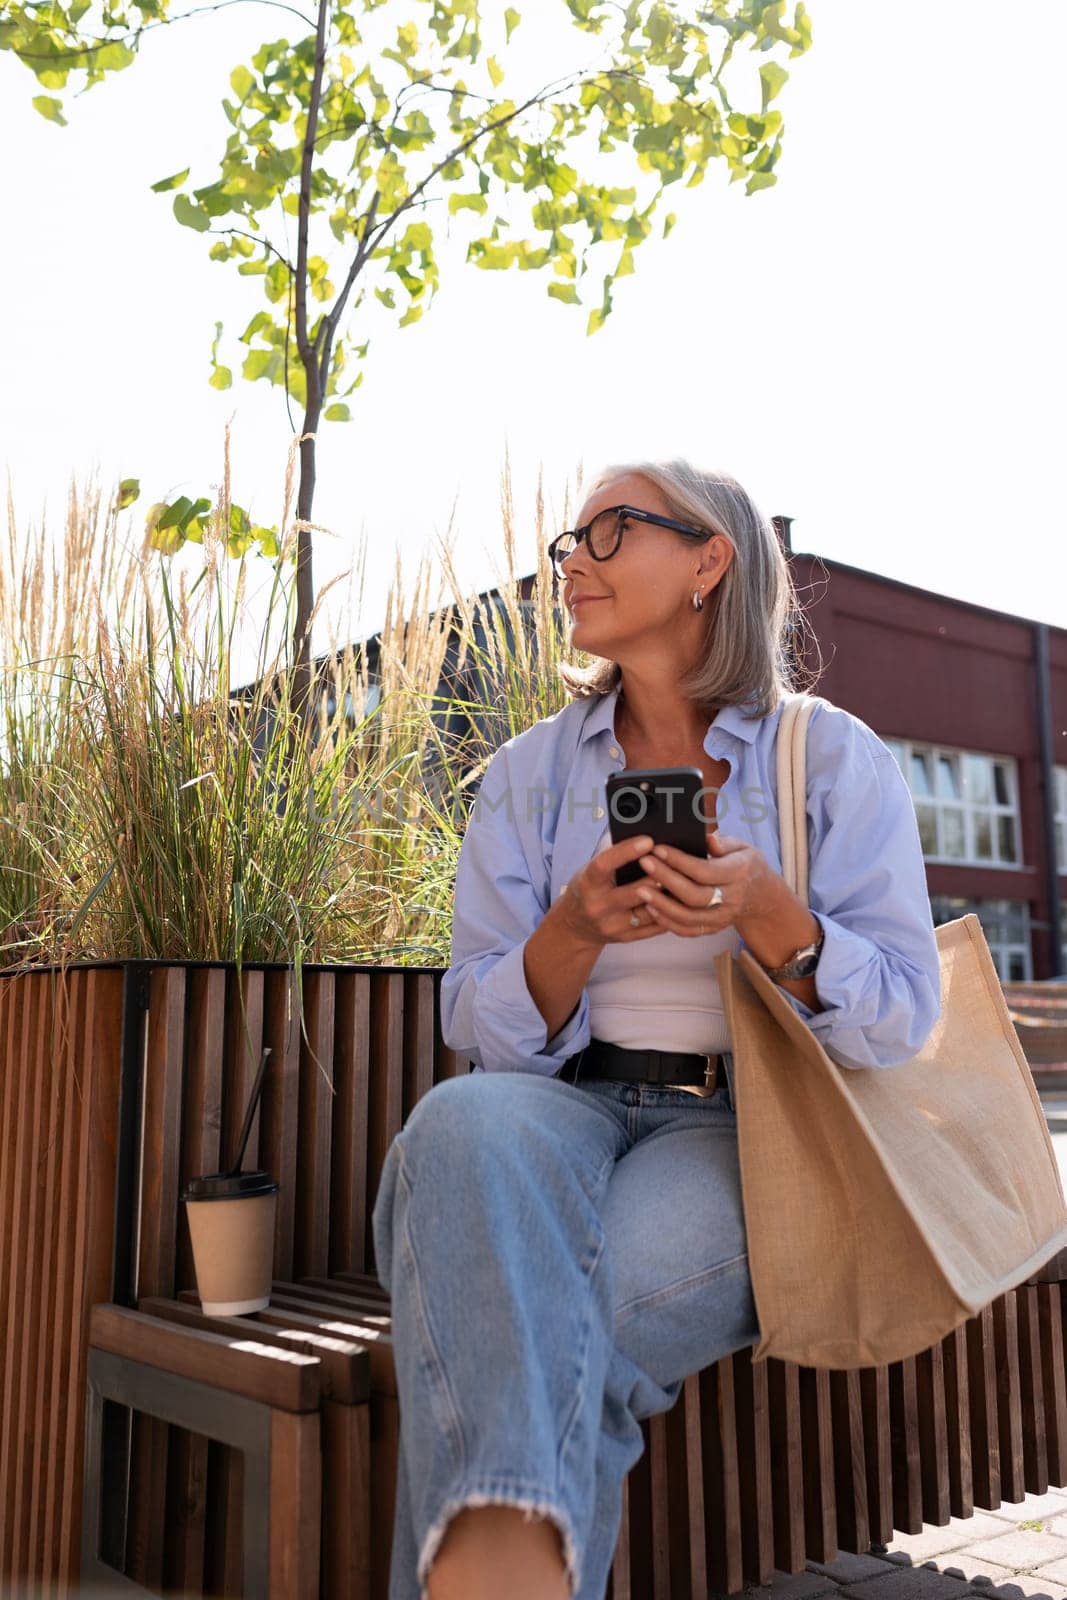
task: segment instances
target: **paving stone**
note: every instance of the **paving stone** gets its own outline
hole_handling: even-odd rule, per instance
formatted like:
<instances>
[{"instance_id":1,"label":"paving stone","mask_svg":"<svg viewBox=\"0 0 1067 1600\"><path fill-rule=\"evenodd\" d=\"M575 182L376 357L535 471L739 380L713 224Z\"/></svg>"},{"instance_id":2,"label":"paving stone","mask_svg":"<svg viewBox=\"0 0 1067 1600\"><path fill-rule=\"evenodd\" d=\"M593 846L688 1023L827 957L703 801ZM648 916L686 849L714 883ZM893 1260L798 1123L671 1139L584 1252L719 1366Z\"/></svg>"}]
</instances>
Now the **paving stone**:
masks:
<instances>
[{"instance_id":1,"label":"paving stone","mask_svg":"<svg viewBox=\"0 0 1067 1600\"><path fill-rule=\"evenodd\" d=\"M862 1582L852 1583L842 1588L840 1594L850 1600L955 1600L971 1593L971 1586L966 1579L940 1572L932 1565L908 1567L888 1564L880 1577L871 1577Z\"/></svg>"},{"instance_id":2,"label":"paving stone","mask_svg":"<svg viewBox=\"0 0 1067 1600\"><path fill-rule=\"evenodd\" d=\"M1067 1594L1067 1560L1058 1560L1053 1562L1044 1564L1034 1571L1033 1576L1043 1578L1047 1581L1055 1582L1058 1586L1058 1591Z\"/></svg>"},{"instance_id":3,"label":"paving stone","mask_svg":"<svg viewBox=\"0 0 1067 1600\"><path fill-rule=\"evenodd\" d=\"M796 1600L815 1600L816 1596L836 1595L839 1585L825 1574L803 1570L792 1575L775 1569L768 1584L750 1586L744 1591L749 1600Z\"/></svg>"},{"instance_id":4,"label":"paving stone","mask_svg":"<svg viewBox=\"0 0 1067 1600\"><path fill-rule=\"evenodd\" d=\"M1044 1531L1014 1528L1004 1534L968 1545L965 1553L1017 1570L1030 1570L1067 1557L1067 1539L1059 1538Z\"/></svg>"},{"instance_id":5,"label":"paving stone","mask_svg":"<svg viewBox=\"0 0 1067 1600\"><path fill-rule=\"evenodd\" d=\"M917 1564L954 1549L971 1546L980 1539L993 1537L1011 1532L1015 1525L1001 1521L988 1513L976 1513L972 1518L951 1518L946 1525L928 1525L916 1534L894 1534L887 1553L883 1559L903 1564Z\"/></svg>"},{"instance_id":6,"label":"paving stone","mask_svg":"<svg viewBox=\"0 0 1067 1600\"><path fill-rule=\"evenodd\" d=\"M1039 1573L1014 1573L1005 1568L1002 1576L994 1571L990 1561L988 1571L992 1584L977 1576L970 1580L973 1587L967 1591L972 1600L1018 1600L1063 1600L1067 1592L1061 1582L1050 1581Z\"/></svg>"},{"instance_id":7,"label":"paving stone","mask_svg":"<svg viewBox=\"0 0 1067 1600\"><path fill-rule=\"evenodd\" d=\"M1047 1580L1034 1573L1017 1573L1010 1568L954 1552L942 1558L940 1565L948 1576L964 1576L970 1584L972 1596L985 1596L989 1600L1037 1600L1041 1597L1052 1595L1052 1600L1062 1600L1061 1590L1058 1586L1050 1591Z\"/></svg>"},{"instance_id":8,"label":"paving stone","mask_svg":"<svg viewBox=\"0 0 1067 1600\"><path fill-rule=\"evenodd\" d=\"M1061 1513L1067 1513L1067 1493L1061 1490L1054 1490L1042 1495L1028 1495L1020 1502L1002 1502L995 1512L997 1516L1015 1523L1027 1520L1048 1518Z\"/></svg>"},{"instance_id":9,"label":"paving stone","mask_svg":"<svg viewBox=\"0 0 1067 1600\"><path fill-rule=\"evenodd\" d=\"M1044 1530L1058 1536L1067 1538L1067 1515L1053 1517L1044 1521Z\"/></svg>"},{"instance_id":10,"label":"paving stone","mask_svg":"<svg viewBox=\"0 0 1067 1600\"><path fill-rule=\"evenodd\" d=\"M884 1558L849 1552L840 1552L833 1562L825 1564L810 1561L806 1563L807 1570L828 1576L841 1583L849 1583L884 1574L886 1564Z\"/></svg>"}]
</instances>

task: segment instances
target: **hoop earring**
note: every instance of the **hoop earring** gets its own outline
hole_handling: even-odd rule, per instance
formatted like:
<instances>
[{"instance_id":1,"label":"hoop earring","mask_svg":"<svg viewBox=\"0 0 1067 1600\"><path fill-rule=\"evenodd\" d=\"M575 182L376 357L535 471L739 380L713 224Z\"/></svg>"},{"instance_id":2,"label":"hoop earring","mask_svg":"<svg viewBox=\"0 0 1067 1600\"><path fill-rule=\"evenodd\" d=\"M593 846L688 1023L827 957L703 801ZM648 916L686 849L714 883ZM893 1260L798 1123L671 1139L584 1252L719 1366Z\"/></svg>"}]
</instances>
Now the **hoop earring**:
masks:
<instances>
[{"instance_id":1,"label":"hoop earring","mask_svg":"<svg viewBox=\"0 0 1067 1600\"><path fill-rule=\"evenodd\" d=\"M695 610L699 611L703 609L703 599L698 589L693 592L692 604Z\"/></svg>"}]
</instances>

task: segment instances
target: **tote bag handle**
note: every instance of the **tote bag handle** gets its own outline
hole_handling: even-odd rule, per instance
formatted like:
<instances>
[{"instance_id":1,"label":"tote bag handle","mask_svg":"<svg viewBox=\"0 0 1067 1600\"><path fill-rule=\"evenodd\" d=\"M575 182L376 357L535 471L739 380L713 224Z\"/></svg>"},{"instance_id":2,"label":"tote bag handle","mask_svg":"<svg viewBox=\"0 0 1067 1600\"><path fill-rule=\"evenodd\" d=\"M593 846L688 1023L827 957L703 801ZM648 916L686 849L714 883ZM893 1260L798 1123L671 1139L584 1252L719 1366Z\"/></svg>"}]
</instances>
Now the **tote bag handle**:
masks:
<instances>
[{"instance_id":1,"label":"tote bag handle","mask_svg":"<svg viewBox=\"0 0 1067 1600\"><path fill-rule=\"evenodd\" d=\"M819 697L802 693L787 696L780 716L776 742L776 763L782 876L802 901L807 905L809 859L806 802L806 747L807 725Z\"/></svg>"}]
</instances>

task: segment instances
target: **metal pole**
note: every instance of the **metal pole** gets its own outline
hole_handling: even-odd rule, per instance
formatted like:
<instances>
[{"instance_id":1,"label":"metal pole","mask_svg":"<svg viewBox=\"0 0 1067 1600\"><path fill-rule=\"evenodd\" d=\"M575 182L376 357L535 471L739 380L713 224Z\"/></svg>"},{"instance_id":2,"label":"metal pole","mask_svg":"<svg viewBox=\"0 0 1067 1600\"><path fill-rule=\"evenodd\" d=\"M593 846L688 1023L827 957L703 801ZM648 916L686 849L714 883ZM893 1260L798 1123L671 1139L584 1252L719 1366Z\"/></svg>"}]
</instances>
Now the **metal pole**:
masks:
<instances>
[{"instance_id":1,"label":"metal pole","mask_svg":"<svg viewBox=\"0 0 1067 1600\"><path fill-rule=\"evenodd\" d=\"M1062 947L1060 890L1055 835L1054 809L1055 801L1050 670L1048 624L1036 621L1034 625L1037 713L1042 785L1042 825L1045 865L1045 894L1050 932L1050 976L1056 978L1065 976Z\"/></svg>"}]
</instances>

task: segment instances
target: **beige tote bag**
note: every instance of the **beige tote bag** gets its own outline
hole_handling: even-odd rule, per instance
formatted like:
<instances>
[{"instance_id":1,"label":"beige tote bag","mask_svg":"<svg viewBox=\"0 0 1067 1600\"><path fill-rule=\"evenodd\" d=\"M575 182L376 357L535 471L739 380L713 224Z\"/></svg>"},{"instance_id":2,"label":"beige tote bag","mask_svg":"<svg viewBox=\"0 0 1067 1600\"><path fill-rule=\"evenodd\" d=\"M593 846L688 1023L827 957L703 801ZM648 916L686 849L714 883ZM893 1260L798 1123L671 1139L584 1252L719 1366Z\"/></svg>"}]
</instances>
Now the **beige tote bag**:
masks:
<instances>
[{"instance_id":1,"label":"beige tote bag","mask_svg":"<svg viewBox=\"0 0 1067 1600\"><path fill-rule=\"evenodd\" d=\"M1067 1242L1067 1207L1045 1118L978 917L970 913L937 928L943 1010L920 1054L896 1067L852 1069L836 1065L748 951L715 958L732 1040L741 1179L750 1268L760 1333L753 1360L771 1356L808 1366L846 1369L892 1362L927 1349L972 1315L1034 1273ZM790 695L782 712L776 746L783 875L806 904L808 879L805 761L806 727L817 697Z\"/></svg>"}]
</instances>

